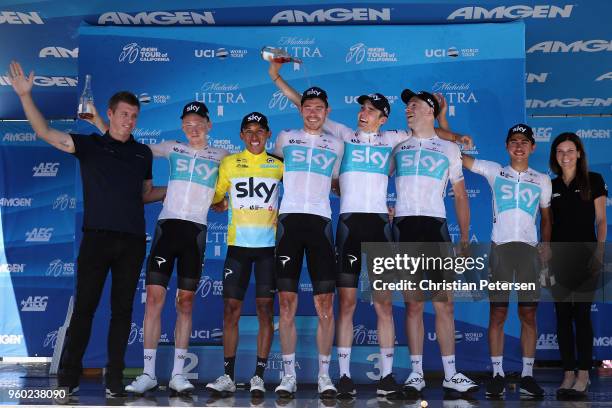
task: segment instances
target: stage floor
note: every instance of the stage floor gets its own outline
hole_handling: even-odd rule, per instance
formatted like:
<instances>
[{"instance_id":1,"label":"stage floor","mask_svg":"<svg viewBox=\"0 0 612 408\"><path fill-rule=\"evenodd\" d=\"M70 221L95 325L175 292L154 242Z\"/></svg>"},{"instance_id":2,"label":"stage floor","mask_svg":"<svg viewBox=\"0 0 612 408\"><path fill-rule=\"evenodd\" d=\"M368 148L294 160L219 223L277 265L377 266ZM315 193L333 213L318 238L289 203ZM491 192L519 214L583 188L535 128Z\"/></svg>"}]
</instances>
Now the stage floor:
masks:
<instances>
[{"instance_id":1,"label":"stage floor","mask_svg":"<svg viewBox=\"0 0 612 408\"><path fill-rule=\"evenodd\" d=\"M345 400L320 400L317 395L315 385L298 384L299 390L296 394L296 398L291 400L278 400L272 390L276 384L267 384L268 392L263 400L252 400L247 390L238 390L233 397L217 399L211 397L202 384L198 384L196 392L190 397L171 397L165 386L143 398L106 398L103 383L101 377L83 377L77 397L72 397L67 401L62 401L63 405L83 407L88 406L136 406L143 407L166 406L212 406L217 407L308 408L421 408L425 400L428 407L460 408L477 407L494 407L498 408L523 407L561 407L565 408L600 407L612 407L612 369L593 370L588 400L580 401L558 401L555 397L555 391L559 384L561 374L558 369L537 369L534 374L547 393L543 400L529 400L521 399L518 392L518 384L508 375L510 384L506 389L505 399L496 401L485 399L484 388L469 398L464 396L445 396L441 388L441 378L433 375L427 375L428 385L422 399L393 401L376 397L374 385L359 385L357 399L349 401ZM46 376L48 364L31 364L25 365L0 363L0 405L35 405L39 408L46 405L59 405L57 400L40 398L24 400L11 397L10 390L21 389L35 390L55 388L57 382L56 378ZM474 376L482 385L489 376L484 374Z\"/></svg>"}]
</instances>

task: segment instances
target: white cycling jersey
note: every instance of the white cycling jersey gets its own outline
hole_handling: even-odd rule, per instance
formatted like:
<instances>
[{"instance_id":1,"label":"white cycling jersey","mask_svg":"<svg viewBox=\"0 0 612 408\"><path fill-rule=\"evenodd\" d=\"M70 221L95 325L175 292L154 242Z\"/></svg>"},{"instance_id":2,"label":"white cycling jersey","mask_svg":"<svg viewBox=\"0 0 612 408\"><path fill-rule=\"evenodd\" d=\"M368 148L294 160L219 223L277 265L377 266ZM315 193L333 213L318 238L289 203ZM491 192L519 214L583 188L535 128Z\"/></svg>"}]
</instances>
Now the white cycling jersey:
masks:
<instances>
[{"instance_id":1,"label":"white cycling jersey","mask_svg":"<svg viewBox=\"0 0 612 408\"><path fill-rule=\"evenodd\" d=\"M208 146L200 149L196 149L187 144L177 141L167 141L159 144L148 145L156 157L165 157L169 159L170 171L167 192L159 219L179 219L203 224L207 224L207 214L213 198L218 177L218 171L221 159L229 153L225 150Z\"/></svg>"},{"instance_id":2,"label":"white cycling jersey","mask_svg":"<svg viewBox=\"0 0 612 408\"><path fill-rule=\"evenodd\" d=\"M396 146L393 153L396 175L396 188L397 200L395 208L395 216L425 216L446 218L444 200L448 179L453 185L463 180L462 166L460 148L454 143L441 139L437 135L427 138L421 138L413 136Z\"/></svg>"},{"instance_id":3,"label":"white cycling jersey","mask_svg":"<svg viewBox=\"0 0 612 408\"><path fill-rule=\"evenodd\" d=\"M535 224L537 216L538 208L546 208L550 206L552 190L551 180L548 175L536 171L530 168L522 172L518 172L508 165L504 167L495 162L482 160L475 160L472 166L472 171L485 177L492 189L493 201L493 226L491 240L497 244L512 242L524 242L533 246L537 244L537 232Z\"/></svg>"},{"instance_id":4,"label":"white cycling jersey","mask_svg":"<svg viewBox=\"0 0 612 408\"><path fill-rule=\"evenodd\" d=\"M324 130L344 140L344 152L340 169L340 213L387 213L387 191L389 174L392 161L391 157L393 149L396 145L410 137L412 131L396 130L390 130L379 133L371 133L360 131L356 131L342 124L328 119L325 123Z\"/></svg>"},{"instance_id":5,"label":"white cycling jersey","mask_svg":"<svg viewBox=\"0 0 612 408\"><path fill-rule=\"evenodd\" d=\"M343 143L341 139L328 134L316 135L309 134L301 130L284 130L278 134L274 151L276 155L284 158L283 188L284 192L280 207L279 213L305 213L319 215L331 219L331 211L329 197L332 178L337 178L343 153Z\"/></svg>"}]
</instances>

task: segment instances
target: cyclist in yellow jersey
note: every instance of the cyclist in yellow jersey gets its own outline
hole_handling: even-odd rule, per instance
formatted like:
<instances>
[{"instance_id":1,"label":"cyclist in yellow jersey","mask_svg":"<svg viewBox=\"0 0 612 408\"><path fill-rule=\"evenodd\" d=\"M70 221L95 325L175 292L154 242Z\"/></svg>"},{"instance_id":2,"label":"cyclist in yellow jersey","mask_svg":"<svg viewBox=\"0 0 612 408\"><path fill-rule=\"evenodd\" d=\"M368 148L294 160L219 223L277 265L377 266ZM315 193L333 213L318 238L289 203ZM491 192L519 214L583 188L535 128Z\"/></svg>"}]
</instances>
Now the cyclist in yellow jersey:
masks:
<instances>
[{"instance_id":1,"label":"cyclist in yellow jersey","mask_svg":"<svg viewBox=\"0 0 612 408\"><path fill-rule=\"evenodd\" d=\"M273 335L273 301L276 290L274 270L274 251L276 227L278 212L278 191L283 172L283 161L266 153L265 145L271 134L267 118L259 112L253 112L243 117L240 135L246 147L242 152L225 157L222 161L219 170L219 176L213 201L215 210L225 210L229 205L228 228L228 248L223 273L224 323L223 341L225 374L205 387L214 394L228 395L235 392L234 370L235 358L238 342L238 327L243 299L249 283L251 272L254 265L256 282L256 305L259 327L257 342L257 360L255 372L250 381L250 392L253 397L262 397L265 390L263 378ZM225 198L226 192L230 199Z\"/></svg>"}]
</instances>

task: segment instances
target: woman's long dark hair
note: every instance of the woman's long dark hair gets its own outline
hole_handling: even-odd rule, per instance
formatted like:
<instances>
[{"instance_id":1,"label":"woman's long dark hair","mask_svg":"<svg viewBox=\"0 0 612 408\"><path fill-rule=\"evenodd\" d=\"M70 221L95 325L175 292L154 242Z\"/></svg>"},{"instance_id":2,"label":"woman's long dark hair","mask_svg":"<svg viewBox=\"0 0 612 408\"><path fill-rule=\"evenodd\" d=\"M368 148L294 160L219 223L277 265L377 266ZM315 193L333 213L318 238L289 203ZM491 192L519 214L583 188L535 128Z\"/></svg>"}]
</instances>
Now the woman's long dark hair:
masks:
<instances>
[{"instance_id":1,"label":"woman's long dark hair","mask_svg":"<svg viewBox=\"0 0 612 408\"><path fill-rule=\"evenodd\" d=\"M570 141L575 145L576 149L581 156L577 159L575 181L576 179L576 185L580 191L580 193L582 200L589 200L591 197L591 192L588 171L588 166L586 154L582 141L575 133L565 132L557 136L552 143L550 152L549 165L550 169L556 174L561 177L562 175L562 169L558 163L556 155L558 145L566 141Z\"/></svg>"}]
</instances>

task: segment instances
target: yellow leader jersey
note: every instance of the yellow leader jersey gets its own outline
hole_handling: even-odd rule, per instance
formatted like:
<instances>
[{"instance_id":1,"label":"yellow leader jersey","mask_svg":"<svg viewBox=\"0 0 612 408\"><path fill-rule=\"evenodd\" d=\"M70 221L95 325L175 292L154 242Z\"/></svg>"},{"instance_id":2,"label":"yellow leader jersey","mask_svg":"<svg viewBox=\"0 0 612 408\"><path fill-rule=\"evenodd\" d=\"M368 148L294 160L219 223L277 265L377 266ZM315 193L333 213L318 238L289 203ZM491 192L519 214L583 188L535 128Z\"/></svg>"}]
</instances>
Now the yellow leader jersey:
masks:
<instances>
[{"instance_id":1,"label":"yellow leader jersey","mask_svg":"<svg viewBox=\"0 0 612 408\"><path fill-rule=\"evenodd\" d=\"M228 245L257 248L274 246L278 212L278 199L280 183L283 173L283 162L265 152L257 155L245 150L239 153L230 155L222 159L219 169L219 176L213 201L215 203L221 201L227 192L229 196L228 237Z\"/></svg>"}]
</instances>

